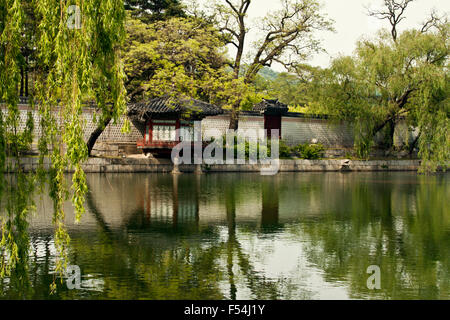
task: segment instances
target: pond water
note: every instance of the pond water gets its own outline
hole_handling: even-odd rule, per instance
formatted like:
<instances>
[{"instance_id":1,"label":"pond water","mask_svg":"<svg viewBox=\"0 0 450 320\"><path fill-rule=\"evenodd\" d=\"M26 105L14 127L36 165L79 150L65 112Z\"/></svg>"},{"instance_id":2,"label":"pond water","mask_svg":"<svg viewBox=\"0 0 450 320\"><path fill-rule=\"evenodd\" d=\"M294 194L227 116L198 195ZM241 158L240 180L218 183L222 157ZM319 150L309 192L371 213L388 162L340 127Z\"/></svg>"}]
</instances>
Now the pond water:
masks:
<instances>
[{"instance_id":1,"label":"pond water","mask_svg":"<svg viewBox=\"0 0 450 320\"><path fill-rule=\"evenodd\" d=\"M71 205L67 204L67 225L71 239L69 250L70 265L78 265L81 272L81 288L69 290L65 282L57 282L56 293L50 294L56 255L54 245L51 202L45 198L36 198L37 211L30 219L29 232L31 247L26 288L16 286L10 278L0 279L0 299L287 299L450 299L450 174L423 176L412 173L284 173L271 177L252 174L165 175L161 174L91 174L87 177L90 190L86 204L86 211L80 224L75 224ZM370 290L367 285L369 266L378 266L380 271L380 289Z\"/></svg>"}]
</instances>

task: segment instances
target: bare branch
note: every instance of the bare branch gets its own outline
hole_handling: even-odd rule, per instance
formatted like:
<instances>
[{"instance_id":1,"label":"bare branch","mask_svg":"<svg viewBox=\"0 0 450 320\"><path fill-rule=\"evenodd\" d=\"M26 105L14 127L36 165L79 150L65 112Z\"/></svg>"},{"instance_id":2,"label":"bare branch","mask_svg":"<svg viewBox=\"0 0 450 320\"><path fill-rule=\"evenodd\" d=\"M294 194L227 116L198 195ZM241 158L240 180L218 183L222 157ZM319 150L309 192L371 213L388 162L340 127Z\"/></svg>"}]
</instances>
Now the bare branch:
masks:
<instances>
[{"instance_id":1,"label":"bare branch","mask_svg":"<svg viewBox=\"0 0 450 320\"><path fill-rule=\"evenodd\" d=\"M219 29L220 32L224 32L224 31L229 33L230 34L234 37L238 39L239 39L239 37L238 33L234 30L226 26Z\"/></svg>"},{"instance_id":2,"label":"bare branch","mask_svg":"<svg viewBox=\"0 0 450 320\"><path fill-rule=\"evenodd\" d=\"M291 60L291 56L295 56L296 60L303 60L307 55L304 50L313 51L318 48L319 42L312 38L312 32L315 30L331 30L330 23L321 16L318 12L318 7L306 1L294 1L283 0L283 8L279 11L268 16L263 20L262 31L266 32L266 36L256 44L256 49L253 60L245 75L245 82L251 82L262 66L270 66L274 61L279 63L289 70L292 66Z\"/></svg>"},{"instance_id":3,"label":"bare branch","mask_svg":"<svg viewBox=\"0 0 450 320\"><path fill-rule=\"evenodd\" d=\"M395 43L398 36L398 31L397 31L399 23L406 18L402 15L404 15L405 11L410 3L415 0L384 0L384 9L378 10L372 10L367 8L369 16L374 17L381 20L388 20L391 26L391 35Z\"/></svg>"},{"instance_id":4,"label":"bare branch","mask_svg":"<svg viewBox=\"0 0 450 320\"><path fill-rule=\"evenodd\" d=\"M430 16L423 24L421 30L422 33L425 33L429 31L430 29L435 28L439 28L439 26L443 21L445 24L446 20L446 15L439 16L435 9L431 11Z\"/></svg>"},{"instance_id":5,"label":"bare branch","mask_svg":"<svg viewBox=\"0 0 450 320\"><path fill-rule=\"evenodd\" d=\"M274 61L279 63L289 70L294 68L295 64L304 59L308 52L312 52L317 49L319 42L312 37L315 30L333 30L331 26L332 21L320 12L321 7L318 0L281 0L282 7L278 11L270 13L261 20L259 37L252 43L253 47L249 54L250 59L243 78L244 83L251 83L255 78L258 72L265 66L270 67ZM237 48L233 64L234 76L236 80L242 75L241 68L244 52L244 46L248 46L246 35L248 31L247 12L253 0L215 0L215 13L218 24L218 28L225 36L228 42ZM237 129L237 112L240 104L233 102L233 112L231 116L230 128Z\"/></svg>"},{"instance_id":6,"label":"bare branch","mask_svg":"<svg viewBox=\"0 0 450 320\"><path fill-rule=\"evenodd\" d=\"M225 1L232 10L238 15L239 15L239 11L234 5L231 1L227 0L225 0Z\"/></svg>"}]
</instances>

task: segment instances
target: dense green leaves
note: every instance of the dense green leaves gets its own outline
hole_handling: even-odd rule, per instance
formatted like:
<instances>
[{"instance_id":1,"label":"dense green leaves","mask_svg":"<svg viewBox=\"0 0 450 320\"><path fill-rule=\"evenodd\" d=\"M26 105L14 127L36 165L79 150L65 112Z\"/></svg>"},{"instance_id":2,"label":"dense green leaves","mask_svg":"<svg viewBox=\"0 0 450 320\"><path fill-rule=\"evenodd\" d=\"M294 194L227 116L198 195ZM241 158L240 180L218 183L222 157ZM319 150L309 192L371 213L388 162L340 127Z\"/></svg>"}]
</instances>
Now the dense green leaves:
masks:
<instances>
[{"instance_id":1,"label":"dense green leaves","mask_svg":"<svg viewBox=\"0 0 450 320\"><path fill-rule=\"evenodd\" d=\"M19 93L17 89L20 78L20 65L24 58L21 48L23 43L22 37L24 28L24 11L19 0L0 0L0 101L5 102L0 111L0 199L4 200L0 207L5 211L1 223L2 234L0 242L0 277L9 276L16 273L25 275L27 266L24 262L28 259L29 240L26 232L28 215L34 208L33 202L30 197L33 187L33 177L24 173L19 159L21 152L28 148L31 143L31 133L33 129L33 121L29 113L25 129L20 130L20 115L18 107ZM16 177L4 175L9 171L17 171ZM14 157L15 161L11 161L10 157ZM18 281L24 280L22 275Z\"/></svg>"},{"instance_id":2,"label":"dense green leaves","mask_svg":"<svg viewBox=\"0 0 450 320\"><path fill-rule=\"evenodd\" d=\"M182 4L180 0L124 0L125 5L125 9L130 11L133 17L138 18L142 21L147 23L156 21L161 20L165 20L172 17L185 17L186 15Z\"/></svg>"},{"instance_id":3,"label":"dense green leaves","mask_svg":"<svg viewBox=\"0 0 450 320\"><path fill-rule=\"evenodd\" d=\"M289 71L313 53L320 51L320 42L315 37L315 31L322 30L332 30L332 22L325 14L321 13L321 4L315 0L281 0L281 9L269 13L264 17L260 17L257 25L252 25L248 18L248 11L252 4L252 0L232 0L225 3L218 1L213 1L213 10L210 18L219 28L225 40L237 50L231 64L235 79L241 78L244 83L248 85L255 81L259 72L265 67L269 67L274 63L282 64ZM238 110L241 106L242 100L237 100L233 105L230 122L230 129L238 129ZM254 39L249 39L248 34L251 27L258 30L258 36ZM250 51L244 52L245 47L251 47Z\"/></svg>"},{"instance_id":4,"label":"dense green leaves","mask_svg":"<svg viewBox=\"0 0 450 320\"><path fill-rule=\"evenodd\" d=\"M0 100L6 104L6 114L0 118L1 125L0 138L0 157L1 173L7 170L18 172L16 188L10 182L6 183L2 174L0 186L6 185L8 193L17 192L24 197L11 206L3 230L2 246L11 258L2 270L11 271L15 266L16 247L26 247L25 242L19 243L13 235L18 225L17 219L26 221L26 215L32 206L31 195L21 182L30 175L23 174L19 154L32 143L33 120L30 113L24 130L19 128L20 114L18 109L20 74L29 55L30 40L34 45L32 51L36 61L32 105L37 107L40 117L41 136L39 143L40 159L39 178L45 178L44 157L52 159L47 178L54 207L55 244L58 255L56 274L62 275L67 264L67 249L69 237L65 228L65 215L63 205L69 194L64 173L68 167L74 168L72 179L72 200L78 221L84 211L84 198L87 192L86 178L80 164L88 157L87 146L83 139L85 126L82 109L85 102L93 100L96 106L96 119L100 121L107 117L116 120L126 112L124 78L121 61L121 47L125 34L124 25L125 13L123 2L119 0L96 0L90 1L52 0L27 1L13 0L0 0L0 7ZM75 27L70 25L71 19L78 19L81 23ZM9 163L14 163L15 167L5 167ZM16 196L10 199L20 199Z\"/></svg>"},{"instance_id":5,"label":"dense green leaves","mask_svg":"<svg viewBox=\"0 0 450 320\"><path fill-rule=\"evenodd\" d=\"M383 129L389 129L388 143L392 146L393 128L402 117L406 117L410 125L420 128L419 148L424 167L435 171L437 164L445 165L450 155L448 135L449 122L448 101L448 60L449 54L448 31L449 25L445 24L438 31L425 33L415 30L407 31L400 35L395 42L384 32L376 40L365 40L358 43L355 56L338 58L334 61L326 77L322 79L320 97L322 104L332 113L355 124L356 136L356 147L360 156L366 156L370 150L375 135Z\"/></svg>"},{"instance_id":6,"label":"dense green leaves","mask_svg":"<svg viewBox=\"0 0 450 320\"><path fill-rule=\"evenodd\" d=\"M259 97L250 84L244 84L243 79L235 79L228 67L225 44L221 39L217 30L204 21L192 18L177 18L146 24L138 20L130 18L127 22L127 36L124 60L127 78L126 85L129 101L139 101L145 99L167 95L177 98L195 98L225 107L238 103L245 107Z\"/></svg>"},{"instance_id":7,"label":"dense green leaves","mask_svg":"<svg viewBox=\"0 0 450 320\"><path fill-rule=\"evenodd\" d=\"M126 86L130 100L136 101L150 97L160 96L166 94L170 94L175 96L180 94L192 97L200 97L208 100L212 93L219 85L218 81L226 76L225 72L224 45L219 39L216 30L200 21L180 18L173 18L166 21L160 21L148 25L130 18L127 23L127 39L125 47L126 51L124 59L127 78Z\"/></svg>"}]
</instances>

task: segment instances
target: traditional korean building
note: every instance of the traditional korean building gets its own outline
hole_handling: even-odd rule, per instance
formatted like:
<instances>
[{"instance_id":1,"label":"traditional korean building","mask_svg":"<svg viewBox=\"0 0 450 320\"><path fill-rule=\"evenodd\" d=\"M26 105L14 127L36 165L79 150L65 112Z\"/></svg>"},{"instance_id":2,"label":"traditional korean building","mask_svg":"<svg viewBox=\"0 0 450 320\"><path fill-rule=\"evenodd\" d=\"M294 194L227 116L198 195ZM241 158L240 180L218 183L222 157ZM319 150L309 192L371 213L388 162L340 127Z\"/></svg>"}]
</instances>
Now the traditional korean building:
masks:
<instances>
[{"instance_id":1,"label":"traditional korean building","mask_svg":"<svg viewBox=\"0 0 450 320\"><path fill-rule=\"evenodd\" d=\"M193 99L187 99L179 100L168 97L162 97L129 105L128 110L128 116L132 121L143 129L143 139L137 141L137 145L138 149L142 149L144 153L163 154L168 154L179 142L186 141L194 141L194 121L201 121L204 117L218 115L223 113L222 109L214 105Z\"/></svg>"},{"instance_id":2,"label":"traditional korean building","mask_svg":"<svg viewBox=\"0 0 450 320\"><path fill-rule=\"evenodd\" d=\"M278 101L278 99L272 100L267 99L263 99L262 102L254 106L253 110L259 112L264 115L264 128L269 138L271 135L271 129L279 129L280 138L282 136L281 132L282 126L282 116L288 114L288 106Z\"/></svg>"}]
</instances>

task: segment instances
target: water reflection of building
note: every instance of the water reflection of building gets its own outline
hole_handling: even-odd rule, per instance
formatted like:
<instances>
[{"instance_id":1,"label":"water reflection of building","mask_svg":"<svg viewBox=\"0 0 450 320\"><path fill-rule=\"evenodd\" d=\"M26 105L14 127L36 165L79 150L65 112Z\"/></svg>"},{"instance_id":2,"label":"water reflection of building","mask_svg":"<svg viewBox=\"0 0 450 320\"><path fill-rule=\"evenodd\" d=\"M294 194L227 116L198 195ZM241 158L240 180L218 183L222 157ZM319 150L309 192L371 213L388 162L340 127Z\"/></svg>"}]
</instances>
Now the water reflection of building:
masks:
<instances>
[{"instance_id":1,"label":"water reflection of building","mask_svg":"<svg viewBox=\"0 0 450 320\"><path fill-rule=\"evenodd\" d=\"M137 206L124 222L128 228L137 229L157 229L195 232L202 228L228 225L231 219L235 223L252 228L260 228L265 232L270 232L280 227L279 210L278 179L268 179L262 183L249 184L245 186L245 193L241 192L239 183L225 183L221 186L215 184L224 182L220 179L215 182L216 178L196 175L147 175L148 178L142 181L141 190L137 196ZM224 188L221 192L210 193L209 188L217 189ZM230 211L236 214L230 215Z\"/></svg>"},{"instance_id":2,"label":"water reflection of building","mask_svg":"<svg viewBox=\"0 0 450 320\"><path fill-rule=\"evenodd\" d=\"M195 231L200 225L209 226L230 224L230 219L241 224L256 227L260 226L265 231L270 231L280 227L279 218L279 207L278 184L277 180L269 179L260 185L255 186L246 190L246 196L242 197L242 193L232 184L225 185L223 193L216 195L219 199L208 196L202 196L201 177L189 175L180 176L176 175L159 182L148 180L145 184L145 189L141 202L142 211L145 215L139 220L142 225L190 229L195 226ZM161 188L161 183L166 183L166 188ZM234 211L234 215L229 214Z\"/></svg>"},{"instance_id":3,"label":"water reflection of building","mask_svg":"<svg viewBox=\"0 0 450 320\"><path fill-rule=\"evenodd\" d=\"M184 176L158 175L87 175L90 189L85 216L78 233L71 231L71 264L80 265L84 276L96 281L91 288L104 291L100 297L119 299L128 298L188 298L239 299L330 298L341 294L343 298L367 298L365 267L376 261L381 261L389 286L374 297L446 299L448 290L445 273L448 268L446 237L448 228L446 198L448 184L436 184L426 176L426 184L419 185L417 176L403 178L404 173L386 176L379 174L342 175L344 174L301 174L270 178L251 175L234 175ZM53 230L50 226L50 236L40 229L30 237L32 248L33 277L29 278L36 296L17 289L8 297L41 299L46 296L53 275L49 274L54 265ZM245 221L252 219L271 229L281 223L288 225L283 234L261 236L260 230L248 228ZM201 241L190 234L202 234L202 224L220 223L222 228L210 228L215 232L203 233ZM94 295L71 296L81 291L66 290L63 297L72 298L98 297ZM174 237L170 230L175 230L189 231L189 237ZM199 215L200 210L211 210L213 218ZM200 232L182 227L200 224ZM302 218L302 223L295 224L294 216ZM109 232L116 227L118 232Z\"/></svg>"},{"instance_id":4,"label":"water reflection of building","mask_svg":"<svg viewBox=\"0 0 450 320\"><path fill-rule=\"evenodd\" d=\"M278 179L272 179L272 178L264 182L261 187L262 191L262 201L261 222L261 226L263 230L269 231L276 230L280 226L279 221L279 192Z\"/></svg>"},{"instance_id":5,"label":"water reflection of building","mask_svg":"<svg viewBox=\"0 0 450 320\"><path fill-rule=\"evenodd\" d=\"M185 226L200 228L211 226L226 226L228 222L226 193L234 196L235 220L239 225L254 228L278 227L302 217L318 217L338 206L344 209L355 194L349 188L355 177L338 174L308 174L296 175L284 174L274 177L262 177L258 175L241 175L237 174L217 175L185 175L175 176L168 174L93 174L87 176L89 191L89 200L86 204L86 211L79 225L74 225L74 214L70 200L66 205L66 223L70 229L84 230L98 226L98 220L91 211L101 212L103 223L112 229L120 229L128 226L134 228L158 227L171 228ZM40 230L47 228L50 234L52 229L53 206L50 200L44 197L42 201L36 198L38 214L30 217L31 226Z\"/></svg>"},{"instance_id":6,"label":"water reflection of building","mask_svg":"<svg viewBox=\"0 0 450 320\"><path fill-rule=\"evenodd\" d=\"M141 210L136 211L128 223L129 226L139 227L161 228L165 229L169 227L176 229L184 229L197 230L199 221L199 203L198 199L199 191L199 177L195 176L188 179L175 175L169 176L158 176L163 180L159 182L152 179L146 179L144 189L140 197Z\"/></svg>"}]
</instances>

